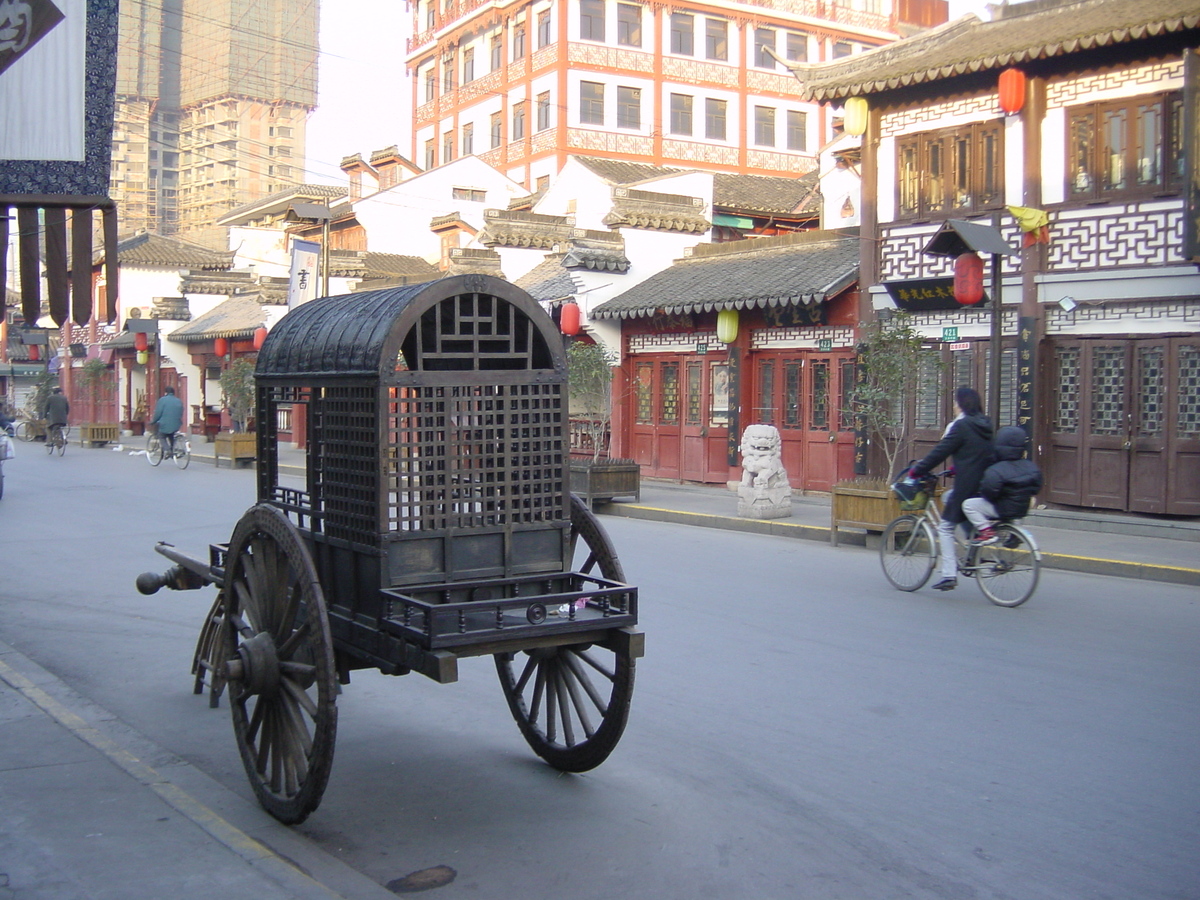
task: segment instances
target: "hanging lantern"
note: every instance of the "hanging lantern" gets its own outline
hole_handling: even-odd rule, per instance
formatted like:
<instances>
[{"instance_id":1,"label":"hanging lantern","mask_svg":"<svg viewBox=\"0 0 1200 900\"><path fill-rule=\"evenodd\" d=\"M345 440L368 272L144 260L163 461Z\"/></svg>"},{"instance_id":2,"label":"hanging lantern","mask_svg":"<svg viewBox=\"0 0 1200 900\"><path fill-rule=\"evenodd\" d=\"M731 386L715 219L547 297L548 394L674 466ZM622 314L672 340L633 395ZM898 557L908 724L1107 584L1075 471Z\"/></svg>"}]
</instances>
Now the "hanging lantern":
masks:
<instances>
[{"instance_id":1,"label":"hanging lantern","mask_svg":"<svg viewBox=\"0 0 1200 900\"><path fill-rule=\"evenodd\" d=\"M219 357L224 357L228 354L229 350L228 340L223 337L219 337L214 340L214 352Z\"/></svg>"},{"instance_id":2,"label":"hanging lantern","mask_svg":"<svg viewBox=\"0 0 1200 900\"><path fill-rule=\"evenodd\" d=\"M139 365L146 365L149 359L149 355L148 351L143 350L137 352L136 356L136 360Z\"/></svg>"},{"instance_id":3,"label":"hanging lantern","mask_svg":"<svg viewBox=\"0 0 1200 900\"><path fill-rule=\"evenodd\" d=\"M40 347L36 344L30 344L28 347L28 358L32 361L40 361Z\"/></svg>"},{"instance_id":4,"label":"hanging lantern","mask_svg":"<svg viewBox=\"0 0 1200 900\"><path fill-rule=\"evenodd\" d=\"M148 350L148 338L146 332L136 332L134 336L134 346L137 351L144 352Z\"/></svg>"},{"instance_id":5,"label":"hanging lantern","mask_svg":"<svg viewBox=\"0 0 1200 900\"><path fill-rule=\"evenodd\" d=\"M560 309L560 330L564 335L573 336L579 333L581 326L581 312L579 306L575 303L563 303Z\"/></svg>"},{"instance_id":6,"label":"hanging lantern","mask_svg":"<svg viewBox=\"0 0 1200 900\"><path fill-rule=\"evenodd\" d=\"M1002 110L1007 114L1015 114L1021 110L1025 102L1026 84L1026 77L1023 71L1015 68L1009 68L1000 73L999 80L999 103Z\"/></svg>"},{"instance_id":7,"label":"hanging lantern","mask_svg":"<svg viewBox=\"0 0 1200 900\"><path fill-rule=\"evenodd\" d=\"M848 134L858 136L865 134L867 127L869 109L867 99L860 97L852 97L847 100L844 107L843 120L844 131Z\"/></svg>"},{"instance_id":8,"label":"hanging lantern","mask_svg":"<svg viewBox=\"0 0 1200 900\"><path fill-rule=\"evenodd\" d=\"M255 351L260 350L265 342L268 332L267 328L264 326L260 326L254 331L253 344Z\"/></svg>"},{"instance_id":9,"label":"hanging lantern","mask_svg":"<svg viewBox=\"0 0 1200 900\"><path fill-rule=\"evenodd\" d=\"M964 253L956 258L954 264L954 284L953 288L955 300L961 305L968 306L976 304L983 298L984 290L983 278L984 270L984 264L982 259L977 253Z\"/></svg>"},{"instance_id":10,"label":"hanging lantern","mask_svg":"<svg viewBox=\"0 0 1200 900\"><path fill-rule=\"evenodd\" d=\"M717 317L717 337L720 342L730 344L736 340L738 333L738 312L734 309L719 310Z\"/></svg>"}]
</instances>

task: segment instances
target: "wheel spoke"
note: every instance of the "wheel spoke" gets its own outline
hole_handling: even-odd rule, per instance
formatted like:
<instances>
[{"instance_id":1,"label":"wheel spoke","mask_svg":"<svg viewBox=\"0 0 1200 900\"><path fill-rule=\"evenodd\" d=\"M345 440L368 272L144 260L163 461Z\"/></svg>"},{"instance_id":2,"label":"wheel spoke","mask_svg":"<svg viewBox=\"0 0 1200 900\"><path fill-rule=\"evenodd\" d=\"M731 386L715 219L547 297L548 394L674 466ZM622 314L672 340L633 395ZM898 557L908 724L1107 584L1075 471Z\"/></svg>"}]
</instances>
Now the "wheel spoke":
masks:
<instances>
[{"instance_id":1,"label":"wheel spoke","mask_svg":"<svg viewBox=\"0 0 1200 900\"><path fill-rule=\"evenodd\" d=\"M281 686L310 717L314 719L318 716L318 706L304 689L289 678L284 678L281 682ZM297 664L284 664L292 667ZM289 671L285 668L285 674Z\"/></svg>"},{"instance_id":2,"label":"wheel spoke","mask_svg":"<svg viewBox=\"0 0 1200 900\"><path fill-rule=\"evenodd\" d=\"M575 680L587 693L596 708L602 716L607 712L607 705L580 665L577 658L578 654L568 652L564 654L564 659ZM589 730L589 737L592 732Z\"/></svg>"},{"instance_id":3,"label":"wheel spoke","mask_svg":"<svg viewBox=\"0 0 1200 900\"><path fill-rule=\"evenodd\" d=\"M572 668L569 659L569 654L564 654L564 661L568 664L562 668L563 682L570 696L572 707L588 740L595 734L579 689L578 673ZM589 695L594 703L596 703L596 697L589 691ZM568 743L574 743L569 739ZM602 705L597 703L598 708Z\"/></svg>"},{"instance_id":4,"label":"wheel spoke","mask_svg":"<svg viewBox=\"0 0 1200 900\"><path fill-rule=\"evenodd\" d=\"M564 742L568 747L572 747L576 744L570 713L570 707L566 683L566 677L562 667L556 659L554 663L554 695L557 701Z\"/></svg>"},{"instance_id":5,"label":"wheel spoke","mask_svg":"<svg viewBox=\"0 0 1200 900\"><path fill-rule=\"evenodd\" d=\"M282 645L277 648L277 656L281 661L290 660L297 650L300 644L307 638L310 633L310 626L307 621L303 621L287 638Z\"/></svg>"},{"instance_id":6,"label":"wheel spoke","mask_svg":"<svg viewBox=\"0 0 1200 900\"><path fill-rule=\"evenodd\" d=\"M521 676L516 683L514 687L515 692L519 694L522 692L530 677L538 667L538 660L535 656L530 655L527 660Z\"/></svg>"},{"instance_id":7,"label":"wheel spoke","mask_svg":"<svg viewBox=\"0 0 1200 900\"><path fill-rule=\"evenodd\" d=\"M607 668L598 661L592 658L591 654L586 651L580 650L573 653L576 658L585 662L611 682L615 681L616 675L614 670Z\"/></svg>"}]
</instances>

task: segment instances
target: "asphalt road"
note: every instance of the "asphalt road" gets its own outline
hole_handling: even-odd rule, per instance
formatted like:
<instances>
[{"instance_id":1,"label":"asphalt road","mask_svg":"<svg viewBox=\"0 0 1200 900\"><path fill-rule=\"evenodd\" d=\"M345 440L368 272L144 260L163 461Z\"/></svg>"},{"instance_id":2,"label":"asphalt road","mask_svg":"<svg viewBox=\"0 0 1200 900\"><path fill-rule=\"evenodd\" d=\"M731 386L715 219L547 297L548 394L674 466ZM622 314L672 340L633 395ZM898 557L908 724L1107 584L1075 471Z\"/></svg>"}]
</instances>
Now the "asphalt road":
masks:
<instances>
[{"instance_id":1,"label":"asphalt road","mask_svg":"<svg viewBox=\"0 0 1200 900\"><path fill-rule=\"evenodd\" d=\"M296 832L382 885L432 866L453 868L454 880L430 894L445 898L677 898L857 900L900 898L1055 898L1200 898L1200 596L1191 588L1049 571L1032 601L1014 611L991 606L970 583L949 594L894 592L882 578L875 557L863 549L607 518L627 575L640 589L646 644L626 737L606 764L584 776L562 776L533 757L509 716L489 660L465 660L456 686L359 672L342 694L334 771L322 806ZM21 444L0 503L0 637L138 733L185 759L242 797L250 797L226 712L191 694L190 660L211 591L141 596L132 588L136 573L166 566L151 546L163 538L196 555L228 537L240 513L253 502L253 471L153 468L125 452L71 448L62 459Z\"/></svg>"}]
</instances>

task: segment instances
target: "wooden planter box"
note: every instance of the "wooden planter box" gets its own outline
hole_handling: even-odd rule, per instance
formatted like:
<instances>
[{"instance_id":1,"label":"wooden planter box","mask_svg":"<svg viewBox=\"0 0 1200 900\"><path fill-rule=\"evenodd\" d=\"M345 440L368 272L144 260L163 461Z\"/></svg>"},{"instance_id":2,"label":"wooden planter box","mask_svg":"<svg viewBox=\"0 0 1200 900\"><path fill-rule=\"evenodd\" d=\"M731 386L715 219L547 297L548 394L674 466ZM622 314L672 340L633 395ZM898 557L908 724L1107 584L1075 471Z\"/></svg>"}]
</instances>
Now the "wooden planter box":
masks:
<instances>
[{"instance_id":1,"label":"wooden planter box","mask_svg":"<svg viewBox=\"0 0 1200 900\"><path fill-rule=\"evenodd\" d=\"M594 500L609 500L619 497L631 497L635 500L640 500L640 466L632 460L617 460L605 459L597 461L572 459L569 463L571 492L581 496L591 509Z\"/></svg>"},{"instance_id":2,"label":"wooden planter box","mask_svg":"<svg viewBox=\"0 0 1200 900\"><path fill-rule=\"evenodd\" d=\"M214 437L214 465L219 467L219 462L222 457L228 458L232 467L243 461L255 461L257 453L257 442L256 435L252 433L243 433L221 432Z\"/></svg>"},{"instance_id":3,"label":"wooden planter box","mask_svg":"<svg viewBox=\"0 0 1200 900\"><path fill-rule=\"evenodd\" d=\"M882 532L886 525L901 514L899 502L885 481L863 479L834 484L832 492L830 540L833 546L838 546L838 529L844 527L864 529L869 532Z\"/></svg>"},{"instance_id":4,"label":"wooden planter box","mask_svg":"<svg viewBox=\"0 0 1200 900\"><path fill-rule=\"evenodd\" d=\"M97 444L102 445L112 442L116 442L119 438L119 427L115 424L106 424L84 423L79 426L79 442L81 447L89 447Z\"/></svg>"}]
</instances>

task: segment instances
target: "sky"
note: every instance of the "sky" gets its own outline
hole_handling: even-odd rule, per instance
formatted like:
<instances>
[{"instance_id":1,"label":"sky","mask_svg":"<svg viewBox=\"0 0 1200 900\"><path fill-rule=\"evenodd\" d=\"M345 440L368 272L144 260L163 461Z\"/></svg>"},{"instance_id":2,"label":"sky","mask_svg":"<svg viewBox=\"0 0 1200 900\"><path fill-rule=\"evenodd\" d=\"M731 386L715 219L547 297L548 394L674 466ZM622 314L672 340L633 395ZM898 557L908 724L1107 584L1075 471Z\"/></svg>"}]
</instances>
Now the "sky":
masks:
<instances>
[{"instance_id":1,"label":"sky","mask_svg":"<svg viewBox=\"0 0 1200 900\"><path fill-rule=\"evenodd\" d=\"M309 120L307 140L307 182L344 185L345 177L338 166L342 158L358 153L368 158L372 152L398 143L401 155L409 156L411 149L405 121L410 102L404 64L410 12L396 0L324 0L321 5L318 109ZM949 0L951 20L970 12L986 19L986 0Z\"/></svg>"}]
</instances>

